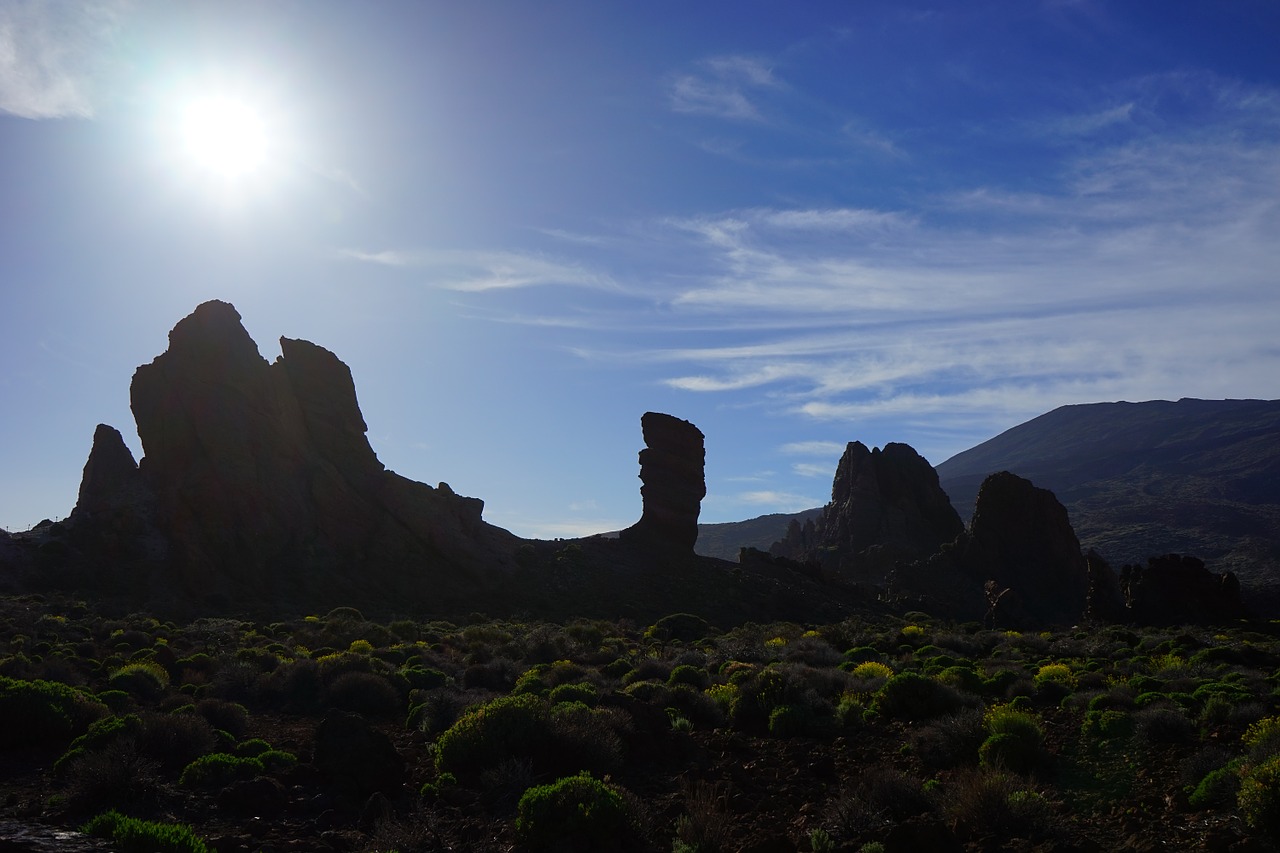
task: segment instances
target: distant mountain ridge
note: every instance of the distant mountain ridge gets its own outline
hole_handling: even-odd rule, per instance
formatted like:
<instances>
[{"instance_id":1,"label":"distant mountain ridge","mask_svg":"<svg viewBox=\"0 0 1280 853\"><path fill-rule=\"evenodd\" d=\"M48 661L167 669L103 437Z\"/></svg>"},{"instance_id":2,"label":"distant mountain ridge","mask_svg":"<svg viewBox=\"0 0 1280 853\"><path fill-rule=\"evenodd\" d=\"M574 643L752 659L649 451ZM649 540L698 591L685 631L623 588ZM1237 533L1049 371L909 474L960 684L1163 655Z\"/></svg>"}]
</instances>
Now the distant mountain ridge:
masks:
<instances>
[{"instance_id":1,"label":"distant mountain ridge","mask_svg":"<svg viewBox=\"0 0 1280 853\"><path fill-rule=\"evenodd\" d=\"M940 483L963 519L971 517L978 488L987 475L1007 470L1053 492L1066 508L1082 547L1095 549L1115 566L1144 561L1148 556L1173 552L1199 556L1215 571L1236 572L1254 601L1276 611L1280 602L1280 401L1183 399L1178 401L1118 402L1063 406L1015 427L937 465ZM765 522L776 523L775 538L781 539L793 517L803 521L817 510L791 515L766 516L746 522L752 535L734 536L733 525L716 525L714 540L697 545L700 553L713 546L727 554L732 539L748 545L766 538Z\"/></svg>"},{"instance_id":2,"label":"distant mountain ridge","mask_svg":"<svg viewBox=\"0 0 1280 853\"><path fill-rule=\"evenodd\" d=\"M936 466L941 482L962 517L969 517L978 485L990 473L1007 469L1053 491L1065 506L1082 545L1097 550L1113 564L1136 563L1153 554L1176 552L1199 556L1216 571L1232 570L1244 584L1280 601L1280 589L1280 401L1183 399L1174 401L1096 403L1061 407L1013 428Z\"/></svg>"}]
</instances>

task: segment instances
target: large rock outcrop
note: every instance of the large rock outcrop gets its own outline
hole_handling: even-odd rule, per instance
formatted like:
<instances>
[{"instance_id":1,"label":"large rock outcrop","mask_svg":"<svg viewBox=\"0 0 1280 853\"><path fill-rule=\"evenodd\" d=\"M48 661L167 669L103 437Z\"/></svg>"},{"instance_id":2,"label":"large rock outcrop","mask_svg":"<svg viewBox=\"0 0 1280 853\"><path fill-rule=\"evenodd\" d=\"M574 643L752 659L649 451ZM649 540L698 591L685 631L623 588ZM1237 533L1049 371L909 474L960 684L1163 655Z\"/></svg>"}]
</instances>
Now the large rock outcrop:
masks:
<instances>
[{"instance_id":1,"label":"large rock outcrop","mask_svg":"<svg viewBox=\"0 0 1280 853\"><path fill-rule=\"evenodd\" d=\"M483 502L402 478L384 468L368 443L350 371L332 352L306 341L281 339L282 355L272 364L263 359L230 303L205 302L170 331L168 351L135 371L130 398L145 456L137 468L116 431L99 426L74 515L95 535L112 513L142 512L169 544L164 580L176 597L197 593L227 601L335 603L391 596L421 604L488 581L510 564L516 538L481 521Z\"/></svg>"},{"instance_id":2,"label":"large rock outcrop","mask_svg":"<svg viewBox=\"0 0 1280 853\"><path fill-rule=\"evenodd\" d=\"M833 482L832 497L817 522L792 523L785 538L771 546L770 553L777 557L820 563L825 570L850 580L882 584L896 564L927 558L962 532L964 526L939 483L935 469L908 444L894 443L871 450L858 441L849 443L838 465Z\"/></svg>"},{"instance_id":3,"label":"large rock outcrop","mask_svg":"<svg viewBox=\"0 0 1280 853\"><path fill-rule=\"evenodd\" d=\"M1200 559L1190 556L1168 554L1148 558L1145 565L1126 565L1120 570L1119 583L1130 621L1140 625L1163 626L1183 624L1221 624L1245 618L1248 614L1241 600L1239 580L1230 572L1212 573Z\"/></svg>"},{"instance_id":4,"label":"large rock outcrop","mask_svg":"<svg viewBox=\"0 0 1280 853\"><path fill-rule=\"evenodd\" d=\"M930 560L901 568L895 575L895 594L917 599L921 607L957 618L972 619L983 617L995 625L1018 628L1073 623L1084 616L1089 579L1086 563L1064 507L1052 493L1008 472L999 472L988 477L981 486L969 528Z\"/></svg>"},{"instance_id":5,"label":"large rock outcrop","mask_svg":"<svg viewBox=\"0 0 1280 853\"><path fill-rule=\"evenodd\" d=\"M642 517L636 524L620 533L624 541L647 547L692 554L698 533L697 523L701 501L706 495L704 434L690 422L666 414L646 412L641 419L643 437L646 447L639 454L641 489L643 504Z\"/></svg>"}]
</instances>

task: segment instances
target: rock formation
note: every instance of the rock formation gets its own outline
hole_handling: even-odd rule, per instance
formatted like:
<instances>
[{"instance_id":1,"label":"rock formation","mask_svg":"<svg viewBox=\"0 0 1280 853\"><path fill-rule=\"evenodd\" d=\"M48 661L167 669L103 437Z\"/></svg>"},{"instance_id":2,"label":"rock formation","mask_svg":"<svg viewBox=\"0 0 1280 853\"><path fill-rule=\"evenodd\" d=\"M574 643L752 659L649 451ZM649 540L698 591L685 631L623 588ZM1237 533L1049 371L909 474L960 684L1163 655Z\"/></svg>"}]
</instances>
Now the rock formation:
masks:
<instances>
[{"instance_id":1,"label":"rock formation","mask_svg":"<svg viewBox=\"0 0 1280 853\"><path fill-rule=\"evenodd\" d=\"M1247 613L1241 601L1239 583L1234 574L1227 572L1219 574L1209 571L1201 560L1190 556L1169 554L1148 558L1146 566L1128 565L1121 568L1119 582L1130 621L1140 625L1163 626L1182 624L1210 624L1230 622L1246 617Z\"/></svg>"},{"instance_id":2,"label":"rock formation","mask_svg":"<svg viewBox=\"0 0 1280 853\"><path fill-rule=\"evenodd\" d=\"M647 547L692 554L698 533L697 523L701 501L706 493L704 474L705 454L703 433L691 423L667 414L646 412L641 419L643 437L646 447L639 454L641 489L643 508L642 517L636 524L620 533L624 541Z\"/></svg>"},{"instance_id":3,"label":"rock formation","mask_svg":"<svg viewBox=\"0 0 1280 853\"><path fill-rule=\"evenodd\" d=\"M792 523L785 538L770 547L770 554L794 560L820 562L825 570L855 581L882 583L896 564L927 558L962 532L963 526L929 463L907 444L894 443L872 450L857 441L849 443L838 465L833 482L831 500L816 523Z\"/></svg>"},{"instance_id":4,"label":"rock formation","mask_svg":"<svg viewBox=\"0 0 1280 853\"><path fill-rule=\"evenodd\" d=\"M402 478L384 468L369 445L349 369L330 351L306 341L281 339L282 355L272 365L262 358L232 305L216 301L204 303L171 330L167 351L135 372L130 398L145 456L137 468L115 429L99 426L72 521L88 535L100 535L107 517L118 527L122 513L133 513L162 533L170 548L165 580L175 594L196 592L230 601L281 602L367 600L373 594L421 599L446 595L464 582L474 587L510 565L516 538L481 521L483 502Z\"/></svg>"},{"instance_id":5,"label":"rock formation","mask_svg":"<svg viewBox=\"0 0 1280 853\"><path fill-rule=\"evenodd\" d=\"M895 575L895 594L918 599L921 607L957 618L972 619L985 616L992 624L1013 628L1072 623L1084 615L1088 582L1087 568L1065 509L1052 493L1010 473L1002 471L987 478L981 486L970 527L930 560L900 569Z\"/></svg>"}]
</instances>

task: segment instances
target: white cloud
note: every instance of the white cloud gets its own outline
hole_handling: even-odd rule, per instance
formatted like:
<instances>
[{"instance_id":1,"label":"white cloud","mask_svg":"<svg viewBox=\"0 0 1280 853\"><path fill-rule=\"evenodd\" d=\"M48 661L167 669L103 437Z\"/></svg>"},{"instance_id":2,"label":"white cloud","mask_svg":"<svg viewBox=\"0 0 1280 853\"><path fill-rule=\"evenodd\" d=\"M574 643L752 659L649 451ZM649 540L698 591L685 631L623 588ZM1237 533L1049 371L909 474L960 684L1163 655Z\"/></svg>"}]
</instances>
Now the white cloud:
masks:
<instances>
[{"instance_id":1,"label":"white cloud","mask_svg":"<svg viewBox=\"0 0 1280 853\"><path fill-rule=\"evenodd\" d=\"M467 292L475 292L549 285L566 285L611 290L618 290L616 282L608 275L579 264L560 261L540 255L508 251L427 250L388 250L371 252L357 249L342 249L337 252L338 257L379 265L432 271L434 280L443 288Z\"/></svg>"},{"instance_id":2,"label":"white cloud","mask_svg":"<svg viewBox=\"0 0 1280 853\"><path fill-rule=\"evenodd\" d=\"M758 59L742 56L724 56L703 60L699 73L678 76L672 83L670 94L670 106L675 112L706 115L718 118L734 120L763 121L763 115L747 93L752 90L775 89L781 86L769 67Z\"/></svg>"},{"instance_id":3,"label":"white cloud","mask_svg":"<svg viewBox=\"0 0 1280 853\"><path fill-rule=\"evenodd\" d=\"M839 456L846 450L846 444L838 442L818 440L814 441L795 442L784 444L779 449L781 453L791 455L820 456Z\"/></svg>"},{"instance_id":4,"label":"white cloud","mask_svg":"<svg viewBox=\"0 0 1280 853\"><path fill-rule=\"evenodd\" d=\"M824 505L827 500L790 492L770 490L743 492L731 497L731 501L738 504L764 509L771 512L796 512L802 510Z\"/></svg>"},{"instance_id":5,"label":"white cloud","mask_svg":"<svg viewBox=\"0 0 1280 853\"><path fill-rule=\"evenodd\" d=\"M113 67L113 41L122 16L131 4L122 0L6 0L0 6L0 111L28 119L88 118L94 115L104 82Z\"/></svg>"},{"instance_id":6,"label":"white cloud","mask_svg":"<svg viewBox=\"0 0 1280 853\"><path fill-rule=\"evenodd\" d=\"M832 477L834 472L834 466L829 464L809 463L797 463L792 466L793 472L799 476L810 477Z\"/></svg>"}]
</instances>

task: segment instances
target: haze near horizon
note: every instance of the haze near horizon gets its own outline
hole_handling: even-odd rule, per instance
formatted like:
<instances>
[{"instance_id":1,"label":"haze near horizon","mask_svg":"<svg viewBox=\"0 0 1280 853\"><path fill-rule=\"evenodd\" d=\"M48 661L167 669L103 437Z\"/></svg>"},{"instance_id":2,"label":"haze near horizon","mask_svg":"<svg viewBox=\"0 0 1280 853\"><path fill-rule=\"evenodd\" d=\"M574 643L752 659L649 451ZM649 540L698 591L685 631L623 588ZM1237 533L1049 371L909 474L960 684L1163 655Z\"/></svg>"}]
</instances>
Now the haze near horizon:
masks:
<instances>
[{"instance_id":1,"label":"haze near horizon","mask_svg":"<svg viewBox=\"0 0 1280 853\"><path fill-rule=\"evenodd\" d=\"M847 441L910 443L934 464L1058 405L1117 400L1279 398L1280 58L1280 7L1267 2L1139 4L1076 2L729 4L163 3L147 0L0 5L0 354L0 527L20 530L70 511L96 423L113 424L142 456L128 405L131 373L165 350L167 330L208 298L232 302L268 360L282 334L324 345L351 367L372 446L389 469L486 500L485 519L527 537L573 536L622 528L639 518L640 414L653 409L692 421L707 435L707 523L825 504L835 464Z\"/></svg>"}]
</instances>

